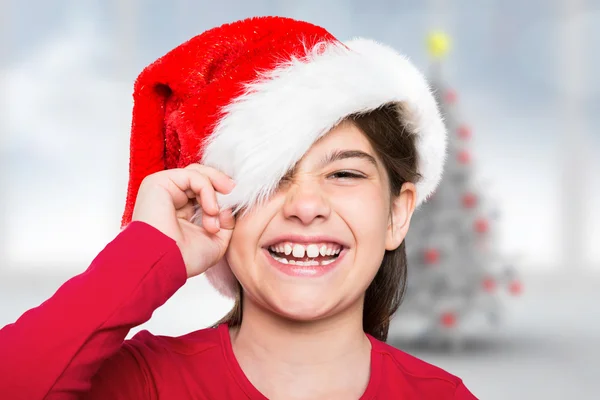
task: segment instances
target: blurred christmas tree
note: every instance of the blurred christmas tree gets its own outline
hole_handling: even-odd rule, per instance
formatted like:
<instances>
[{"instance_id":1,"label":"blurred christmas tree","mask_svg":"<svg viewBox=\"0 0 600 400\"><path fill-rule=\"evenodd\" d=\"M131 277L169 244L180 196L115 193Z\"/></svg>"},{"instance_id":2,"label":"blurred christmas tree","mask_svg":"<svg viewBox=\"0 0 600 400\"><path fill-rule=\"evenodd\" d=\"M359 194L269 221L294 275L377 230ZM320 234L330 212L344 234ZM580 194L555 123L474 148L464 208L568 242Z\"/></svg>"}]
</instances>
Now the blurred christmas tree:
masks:
<instances>
[{"instance_id":1,"label":"blurred christmas tree","mask_svg":"<svg viewBox=\"0 0 600 400\"><path fill-rule=\"evenodd\" d=\"M448 155L443 177L438 188L432 197L415 212L406 240L408 263L408 284L404 300L392 324L395 338L420 341L428 345L438 343L461 346L469 334L482 332L482 322L489 327L495 327L499 323L502 312L503 295L518 295L522 289L512 263L498 252L497 222L499 213L492 200L483 195L484 185L478 181L470 141L473 132L458 113L458 94L443 81L441 70L442 62L449 49L449 38L441 32L433 32L428 39L429 51L434 60L430 75L430 80L435 92L448 129Z\"/></svg>"}]
</instances>

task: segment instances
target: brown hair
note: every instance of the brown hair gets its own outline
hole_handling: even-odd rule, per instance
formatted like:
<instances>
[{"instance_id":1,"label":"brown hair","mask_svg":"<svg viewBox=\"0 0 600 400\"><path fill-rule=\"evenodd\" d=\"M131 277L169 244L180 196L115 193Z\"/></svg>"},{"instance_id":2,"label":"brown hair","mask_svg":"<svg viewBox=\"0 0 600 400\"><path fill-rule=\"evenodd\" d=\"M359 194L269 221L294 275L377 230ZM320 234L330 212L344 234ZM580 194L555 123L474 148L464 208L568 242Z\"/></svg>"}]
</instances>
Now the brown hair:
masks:
<instances>
[{"instance_id":1,"label":"brown hair","mask_svg":"<svg viewBox=\"0 0 600 400\"><path fill-rule=\"evenodd\" d=\"M390 188L390 202L399 195L403 184L407 182L416 183L420 178L417 168L418 156L414 139L414 135L403 121L404 113L402 106L395 103L390 103L369 112L350 115L345 120L354 123L365 135L381 160L387 172ZM377 339L386 342L390 323L392 317L400 305L405 292L407 275L407 261L405 243L404 240L397 249L385 252L380 268L365 293L363 317L363 330ZM238 282L238 290L233 309L216 324L227 323L231 326L240 326L242 319L243 299L241 286Z\"/></svg>"}]
</instances>

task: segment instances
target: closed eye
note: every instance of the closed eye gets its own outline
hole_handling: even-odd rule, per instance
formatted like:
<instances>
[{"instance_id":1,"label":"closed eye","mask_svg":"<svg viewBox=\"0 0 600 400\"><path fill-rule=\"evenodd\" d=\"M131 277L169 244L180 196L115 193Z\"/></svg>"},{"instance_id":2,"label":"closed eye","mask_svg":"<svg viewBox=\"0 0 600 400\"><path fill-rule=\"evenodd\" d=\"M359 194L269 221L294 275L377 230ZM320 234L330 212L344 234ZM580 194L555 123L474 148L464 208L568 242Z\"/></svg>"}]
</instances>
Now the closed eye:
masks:
<instances>
[{"instance_id":1,"label":"closed eye","mask_svg":"<svg viewBox=\"0 0 600 400\"><path fill-rule=\"evenodd\" d=\"M335 179L364 179L365 177L364 175L360 174L350 171L338 171L336 172L329 175L329 176L334 178Z\"/></svg>"}]
</instances>

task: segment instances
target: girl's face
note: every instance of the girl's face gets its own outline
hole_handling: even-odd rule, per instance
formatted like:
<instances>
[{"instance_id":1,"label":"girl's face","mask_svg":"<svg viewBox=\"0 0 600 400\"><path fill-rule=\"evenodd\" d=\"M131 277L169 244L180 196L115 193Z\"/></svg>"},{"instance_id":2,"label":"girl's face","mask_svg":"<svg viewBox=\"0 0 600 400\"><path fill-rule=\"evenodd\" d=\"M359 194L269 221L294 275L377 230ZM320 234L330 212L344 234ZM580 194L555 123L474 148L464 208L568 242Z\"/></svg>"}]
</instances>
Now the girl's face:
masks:
<instances>
[{"instance_id":1,"label":"girl's face","mask_svg":"<svg viewBox=\"0 0 600 400\"><path fill-rule=\"evenodd\" d=\"M244 290L245 296L261 307L287 318L306 321L318 319L336 314L361 300L379 267L385 251L397 248L405 237L414 206L416 195L413 183L404 184L402 194L390 204L388 177L383 165L362 132L351 123L342 123L312 146L291 175L283 179L278 190L267 202L238 218L227 254L229 264Z\"/></svg>"}]
</instances>

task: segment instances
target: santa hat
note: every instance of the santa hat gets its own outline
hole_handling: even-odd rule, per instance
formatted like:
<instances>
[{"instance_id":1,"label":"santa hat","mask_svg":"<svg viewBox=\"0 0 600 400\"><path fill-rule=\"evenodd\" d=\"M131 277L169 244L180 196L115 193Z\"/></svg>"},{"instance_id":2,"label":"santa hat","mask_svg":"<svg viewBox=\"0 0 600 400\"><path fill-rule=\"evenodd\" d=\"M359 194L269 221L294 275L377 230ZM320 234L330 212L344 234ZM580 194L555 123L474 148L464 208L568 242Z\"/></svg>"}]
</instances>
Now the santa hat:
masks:
<instances>
[{"instance_id":1,"label":"santa hat","mask_svg":"<svg viewBox=\"0 0 600 400\"><path fill-rule=\"evenodd\" d=\"M401 105L403 123L415 137L418 159L418 171L423 177L416 185L417 207L426 200L440 181L446 156L446 130L431 90L423 75L404 57L391 48L364 38L341 42L324 29L309 23L281 17L259 17L224 25L207 31L178 46L143 70L135 83L130 155L129 185L122 226L129 224L140 183L147 175L166 169L184 167L197 161L220 170L235 180L236 186L229 195L217 195L221 208L247 209L269 197L285 173L298 162L314 143L350 114L370 111L390 102ZM224 259L207 271L208 280L223 294L230 297L235 295L235 279Z\"/></svg>"}]
</instances>

